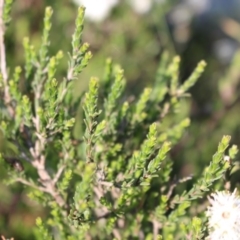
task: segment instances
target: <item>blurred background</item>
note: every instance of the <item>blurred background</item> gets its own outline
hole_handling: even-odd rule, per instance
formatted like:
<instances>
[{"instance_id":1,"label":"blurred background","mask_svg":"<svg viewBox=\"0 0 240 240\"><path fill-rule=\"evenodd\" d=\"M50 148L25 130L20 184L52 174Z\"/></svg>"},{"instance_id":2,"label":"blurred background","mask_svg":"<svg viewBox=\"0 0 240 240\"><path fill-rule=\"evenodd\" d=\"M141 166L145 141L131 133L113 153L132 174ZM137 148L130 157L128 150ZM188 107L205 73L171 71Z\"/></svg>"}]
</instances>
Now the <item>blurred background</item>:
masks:
<instances>
[{"instance_id":1,"label":"blurred background","mask_svg":"<svg viewBox=\"0 0 240 240\"><path fill-rule=\"evenodd\" d=\"M181 67L180 80L184 81L190 74L198 62L203 59L208 63L205 73L191 90L192 98L185 101L182 107L185 115L190 116L192 123L180 142L173 149L171 153L174 163L174 168L178 173L178 177L187 176L192 173L197 176L204 166L208 164L222 136L226 134L232 135L232 142L240 148L240 122L239 118L240 106L240 49L240 0L234 0L128 0L60 0L56 1L46 0L23 0L13 3L12 21L6 35L7 59L8 65L12 70L15 66L24 64L24 57L22 41L25 36L29 36L32 43L37 50L41 41L42 25L45 7L51 5L54 10L52 22L50 54L55 54L59 49L63 50L65 57L60 64L59 77L65 76L67 65L67 52L71 50L71 37L78 6L86 5L86 18L83 39L90 44L93 57L89 65L83 72L76 83L76 96L86 89L90 76L102 76L106 58L111 57L115 63L119 63L123 67L127 81L127 95L139 95L144 87L149 86L153 83L158 64L163 51L168 51L171 57L181 55ZM36 216L44 216L44 213L38 205L27 198L27 189L17 184L7 187L0 183L0 234L17 239L34 239L32 232L28 230L35 225ZM233 182L238 186L240 179L237 166L232 176Z\"/></svg>"}]
</instances>

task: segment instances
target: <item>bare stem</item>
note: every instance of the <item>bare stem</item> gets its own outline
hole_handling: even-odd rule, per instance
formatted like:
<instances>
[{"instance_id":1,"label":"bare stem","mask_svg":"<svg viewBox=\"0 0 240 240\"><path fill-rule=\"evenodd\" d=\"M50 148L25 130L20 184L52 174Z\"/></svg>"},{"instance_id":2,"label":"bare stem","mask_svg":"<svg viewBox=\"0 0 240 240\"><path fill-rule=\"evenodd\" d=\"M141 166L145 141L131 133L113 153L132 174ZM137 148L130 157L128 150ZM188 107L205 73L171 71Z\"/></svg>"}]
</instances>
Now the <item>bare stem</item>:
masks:
<instances>
[{"instance_id":1,"label":"bare stem","mask_svg":"<svg viewBox=\"0 0 240 240\"><path fill-rule=\"evenodd\" d=\"M34 123L37 138L35 141L34 147L30 148L30 152L33 158L32 165L37 170L39 178L41 178L39 180L43 187L45 192L49 193L57 203L62 208L65 204L64 198L62 197L60 193L56 187L56 183L61 174L63 170L61 167L56 175L55 179L52 178L46 168L45 161L46 161L45 157L44 150L46 146L46 139L44 135L41 131L41 120L38 111L39 106L40 108L40 101L42 89L42 86L43 82L42 82L34 89L35 93L35 116L33 119L33 125Z\"/></svg>"},{"instance_id":2,"label":"bare stem","mask_svg":"<svg viewBox=\"0 0 240 240\"><path fill-rule=\"evenodd\" d=\"M62 174L64 169L65 169L65 165L64 165L60 167L57 172L53 180L53 183L56 184L60 178Z\"/></svg>"},{"instance_id":3,"label":"bare stem","mask_svg":"<svg viewBox=\"0 0 240 240\"><path fill-rule=\"evenodd\" d=\"M3 20L3 16L4 0L0 0L0 64L1 74L3 79L4 89L4 101L7 107L9 113L11 117L14 117L15 113L15 111L13 107L11 105L11 98L9 90L8 80L8 76L6 62L6 55L4 39L5 32L5 28Z\"/></svg>"},{"instance_id":4,"label":"bare stem","mask_svg":"<svg viewBox=\"0 0 240 240\"><path fill-rule=\"evenodd\" d=\"M156 240L158 239L158 235L161 224L155 219L152 220L153 228L153 239Z\"/></svg>"},{"instance_id":5,"label":"bare stem","mask_svg":"<svg viewBox=\"0 0 240 240\"><path fill-rule=\"evenodd\" d=\"M34 159L32 163L33 167L34 167L37 169L38 175L40 179L41 184L44 186L43 191L49 193L57 203L61 207L65 205L65 202L61 195L56 188L55 184L56 184L49 174L46 168L45 167L45 157L40 148L42 148L43 147L41 143L38 138L38 140L36 140L35 149L31 149L31 151L30 151Z\"/></svg>"}]
</instances>

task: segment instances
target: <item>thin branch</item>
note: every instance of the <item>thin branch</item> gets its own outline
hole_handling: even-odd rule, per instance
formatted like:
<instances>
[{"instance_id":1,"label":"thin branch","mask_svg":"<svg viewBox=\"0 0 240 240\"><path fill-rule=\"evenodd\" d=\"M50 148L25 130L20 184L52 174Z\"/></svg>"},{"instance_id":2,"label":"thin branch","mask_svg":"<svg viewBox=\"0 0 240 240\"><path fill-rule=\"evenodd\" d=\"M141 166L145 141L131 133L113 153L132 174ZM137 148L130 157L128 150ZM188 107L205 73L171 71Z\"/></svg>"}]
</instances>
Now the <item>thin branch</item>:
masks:
<instances>
[{"instance_id":1,"label":"thin branch","mask_svg":"<svg viewBox=\"0 0 240 240\"><path fill-rule=\"evenodd\" d=\"M67 81L71 81L73 78L73 74L74 68L73 67L69 67L67 74Z\"/></svg>"},{"instance_id":2,"label":"thin branch","mask_svg":"<svg viewBox=\"0 0 240 240\"><path fill-rule=\"evenodd\" d=\"M110 211L105 212L107 213L102 213L102 214L98 216L98 213L96 219L96 220L105 219L106 219L114 215L114 213Z\"/></svg>"},{"instance_id":3,"label":"thin branch","mask_svg":"<svg viewBox=\"0 0 240 240\"><path fill-rule=\"evenodd\" d=\"M27 155L25 150L24 147L21 146L18 141L14 140L11 139L11 140L17 147L20 151L19 150L20 154L19 152L20 156L18 157L25 161L31 163L31 158Z\"/></svg>"},{"instance_id":4,"label":"thin branch","mask_svg":"<svg viewBox=\"0 0 240 240\"><path fill-rule=\"evenodd\" d=\"M0 0L0 31L1 43L0 41L1 47L0 45L1 49L0 55L1 53L1 70L4 81L6 81L8 78L6 63L6 59L5 46L4 41L5 29L3 19L4 0Z\"/></svg>"},{"instance_id":5,"label":"thin branch","mask_svg":"<svg viewBox=\"0 0 240 240\"><path fill-rule=\"evenodd\" d=\"M103 181L99 181L98 184L108 187L111 187L115 185L111 182Z\"/></svg>"},{"instance_id":6,"label":"thin branch","mask_svg":"<svg viewBox=\"0 0 240 240\"><path fill-rule=\"evenodd\" d=\"M6 62L6 55L4 39L5 32L5 28L3 20L3 14L4 4L4 0L0 0L0 64L1 74L3 79L4 89L4 101L7 107L9 113L11 117L14 117L15 113L15 111L13 107L11 105L11 98L9 90L8 81L8 76Z\"/></svg>"},{"instance_id":7,"label":"thin branch","mask_svg":"<svg viewBox=\"0 0 240 240\"><path fill-rule=\"evenodd\" d=\"M112 230L114 231L112 232L114 236L117 240L121 240L121 236L118 230L116 228Z\"/></svg>"},{"instance_id":8,"label":"thin branch","mask_svg":"<svg viewBox=\"0 0 240 240\"><path fill-rule=\"evenodd\" d=\"M153 228L153 239L156 240L158 239L158 236L159 230L161 226L161 224L155 219L152 220Z\"/></svg>"},{"instance_id":9,"label":"thin branch","mask_svg":"<svg viewBox=\"0 0 240 240\"><path fill-rule=\"evenodd\" d=\"M23 152L21 152L20 155L21 158L26 161L30 163L31 163L31 159Z\"/></svg>"},{"instance_id":10,"label":"thin branch","mask_svg":"<svg viewBox=\"0 0 240 240\"><path fill-rule=\"evenodd\" d=\"M37 157L32 163L33 167L35 167L38 173L40 180L39 180L44 187L44 192L46 192L50 194L57 203L58 205L62 207L65 205L65 201L61 195L56 188L54 183L53 180L49 174L47 170L43 164L44 161L41 159L45 156L41 155L40 154L39 158L33 150L33 156Z\"/></svg>"},{"instance_id":11,"label":"thin branch","mask_svg":"<svg viewBox=\"0 0 240 240\"><path fill-rule=\"evenodd\" d=\"M173 191L175 188L179 183L183 183L192 179L192 175L179 179L177 179L175 178L170 184L170 185L167 195L168 200L171 196L173 192Z\"/></svg>"},{"instance_id":12,"label":"thin branch","mask_svg":"<svg viewBox=\"0 0 240 240\"><path fill-rule=\"evenodd\" d=\"M35 94L35 117L33 118L33 122L35 129L35 133L37 137L37 138L33 147L29 149L31 154L33 158L32 165L37 171L39 178L40 183L44 186L44 191L49 193L61 208L65 205L65 201L56 187L54 181L46 168L45 161L46 161L44 153L44 150L46 146L46 140L42 133L41 132L41 120L37 110L40 104L40 100L42 92L42 86L43 82L37 86L34 90Z\"/></svg>"},{"instance_id":13,"label":"thin branch","mask_svg":"<svg viewBox=\"0 0 240 240\"><path fill-rule=\"evenodd\" d=\"M47 192L45 188L38 186L22 178L17 178L16 180L17 182L21 182L21 183L36 189L40 191Z\"/></svg>"},{"instance_id":14,"label":"thin branch","mask_svg":"<svg viewBox=\"0 0 240 240\"><path fill-rule=\"evenodd\" d=\"M60 167L57 172L54 178L53 179L53 184L55 185L58 181L62 174L66 166L64 165Z\"/></svg>"}]
</instances>

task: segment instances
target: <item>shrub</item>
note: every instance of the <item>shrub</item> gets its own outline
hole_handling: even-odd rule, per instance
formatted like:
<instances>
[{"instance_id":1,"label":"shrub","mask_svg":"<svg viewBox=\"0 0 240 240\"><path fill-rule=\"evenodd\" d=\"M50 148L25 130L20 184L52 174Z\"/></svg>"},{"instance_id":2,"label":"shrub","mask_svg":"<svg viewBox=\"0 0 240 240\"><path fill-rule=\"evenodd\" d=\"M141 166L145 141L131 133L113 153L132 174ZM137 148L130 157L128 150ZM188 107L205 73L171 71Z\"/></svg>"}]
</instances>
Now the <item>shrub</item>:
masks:
<instances>
[{"instance_id":1,"label":"shrub","mask_svg":"<svg viewBox=\"0 0 240 240\"><path fill-rule=\"evenodd\" d=\"M24 68L17 66L9 76L5 56L4 33L9 21L9 17L12 1L8 0L3 7L0 45L1 69L0 90L2 103L0 115L1 141L1 161L8 170L8 176L6 180L8 184L19 182L28 187L29 197L38 202L46 209L46 217L36 219L36 227L34 232L36 239L199 239L209 234L206 228L207 218L203 211L206 197L211 192L222 188L223 182L228 182L228 175L233 166L233 160L237 152L236 145L229 148L230 136L224 136L210 162L199 176L180 179L172 175L172 162L169 150L180 140L190 121L182 112L184 100L188 96L187 91L193 86L204 70L206 63L201 61L189 77L181 85L179 79L179 69L180 59L177 55L172 61L166 52L162 55L153 88L145 88L140 96L133 100L123 94L126 82L123 69L107 58L104 77L90 79L88 91L77 98L73 97L73 84L87 65L92 56L88 44L82 42L84 7L79 8L72 40L72 50L69 56L69 63L66 76L62 79L55 78L59 63L63 55L62 50L50 57L49 51L52 9L47 7L45 13L41 48L37 51L31 44L28 38L24 38L25 64ZM182 189L180 184L191 179L194 184L188 189ZM76 116L80 105L81 118ZM19 84L24 85L23 89L19 90ZM224 155L228 148L228 155Z\"/></svg>"}]
</instances>

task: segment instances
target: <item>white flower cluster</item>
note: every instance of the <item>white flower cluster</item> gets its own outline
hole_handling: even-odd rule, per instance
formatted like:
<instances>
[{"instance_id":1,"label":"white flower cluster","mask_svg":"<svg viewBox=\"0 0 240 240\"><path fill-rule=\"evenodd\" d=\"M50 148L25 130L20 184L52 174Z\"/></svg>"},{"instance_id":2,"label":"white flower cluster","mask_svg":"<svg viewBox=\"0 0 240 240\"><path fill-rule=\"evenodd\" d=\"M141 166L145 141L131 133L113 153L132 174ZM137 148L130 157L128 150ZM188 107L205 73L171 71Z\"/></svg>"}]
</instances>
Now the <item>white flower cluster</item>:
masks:
<instances>
[{"instance_id":1,"label":"white flower cluster","mask_svg":"<svg viewBox=\"0 0 240 240\"><path fill-rule=\"evenodd\" d=\"M240 199L238 195L237 197L236 189L232 194L228 192L217 192L211 195L212 197L208 199L211 205L207 211L208 223L209 237L206 239L213 240L240 240Z\"/></svg>"},{"instance_id":2,"label":"white flower cluster","mask_svg":"<svg viewBox=\"0 0 240 240\"><path fill-rule=\"evenodd\" d=\"M78 6L82 5L86 7L85 17L86 16L89 20L98 22L104 20L109 14L112 8L118 4L119 0L73 0Z\"/></svg>"},{"instance_id":3,"label":"white flower cluster","mask_svg":"<svg viewBox=\"0 0 240 240\"><path fill-rule=\"evenodd\" d=\"M86 16L89 20L98 22L103 20L108 17L113 7L114 7L121 1L117 0L72 0L78 5L82 5L86 7ZM160 3L164 1L165 0L128 0L128 2L134 11L140 14L144 14L148 12L151 8L154 1Z\"/></svg>"}]
</instances>

